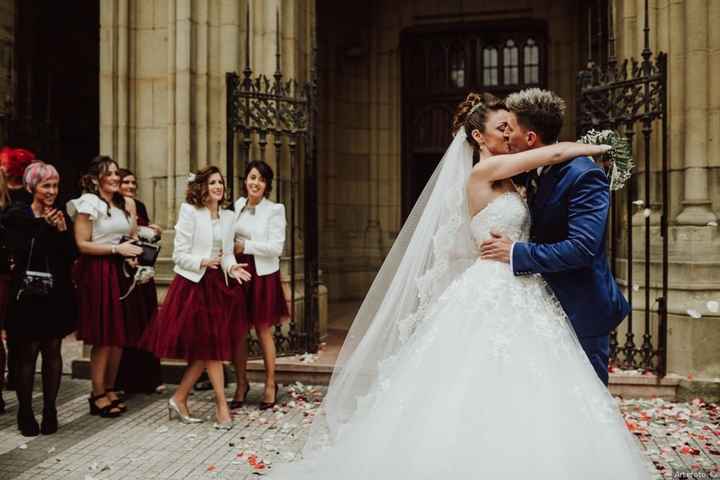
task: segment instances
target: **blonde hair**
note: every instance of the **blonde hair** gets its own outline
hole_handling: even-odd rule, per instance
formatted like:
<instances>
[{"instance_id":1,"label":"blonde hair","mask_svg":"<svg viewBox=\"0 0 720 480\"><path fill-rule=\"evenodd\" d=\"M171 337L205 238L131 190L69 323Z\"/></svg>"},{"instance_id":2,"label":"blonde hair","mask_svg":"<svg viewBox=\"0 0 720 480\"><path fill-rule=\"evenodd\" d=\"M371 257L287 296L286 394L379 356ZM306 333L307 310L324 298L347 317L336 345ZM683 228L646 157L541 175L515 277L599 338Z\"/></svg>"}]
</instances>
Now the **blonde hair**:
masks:
<instances>
[{"instance_id":1,"label":"blonde hair","mask_svg":"<svg viewBox=\"0 0 720 480\"><path fill-rule=\"evenodd\" d=\"M505 100L508 110L515 114L520 125L525 128L537 132L544 144L550 144L557 141L562 127L567 105L564 100L552 91L535 88L531 88L510 94Z\"/></svg>"}]
</instances>

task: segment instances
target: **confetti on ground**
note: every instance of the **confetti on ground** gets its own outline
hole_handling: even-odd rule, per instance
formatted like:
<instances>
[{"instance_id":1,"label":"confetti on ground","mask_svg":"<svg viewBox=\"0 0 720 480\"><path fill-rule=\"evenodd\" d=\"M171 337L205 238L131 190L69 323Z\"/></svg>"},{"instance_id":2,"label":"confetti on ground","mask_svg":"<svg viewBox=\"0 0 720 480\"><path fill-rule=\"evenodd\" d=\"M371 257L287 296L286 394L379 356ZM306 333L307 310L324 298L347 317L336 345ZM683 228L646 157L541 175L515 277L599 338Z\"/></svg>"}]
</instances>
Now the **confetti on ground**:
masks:
<instances>
[{"instance_id":1,"label":"confetti on ground","mask_svg":"<svg viewBox=\"0 0 720 480\"><path fill-rule=\"evenodd\" d=\"M702 318L702 314L698 311L694 309L688 309L687 312L689 316L695 319L699 319Z\"/></svg>"},{"instance_id":2,"label":"confetti on ground","mask_svg":"<svg viewBox=\"0 0 720 480\"><path fill-rule=\"evenodd\" d=\"M696 478L720 478L720 408L717 404L706 403L699 399L686 403L676 403L658 399L649 400L621 400L619 404L629 430L637 437L644 449L646 455L653 463L661 479L670 478L678 478L678 472L694 473Z\"/></svg>"},{"instance_id":3,"label":"confetti on ground","mask_svg":"<svg viewBox=\"0 0 720 480\"><path fill-rule=\"evenodd\" d=\"M637 200L632 202L635 206L642 207L643 207L645 203L644 202L643 200Z\"/></svg>"},{"instance_id":4,"label":"confetti on ground","mask_svg":"<svg viewBox=\"0 0 720 480\"><path fill-rule=\"evenodd\" d=\"M718 313L719 310L720 312L720 302L716 301L708 301L706 304L707 309L712 313Z\"/></svg>"}]
</instances>

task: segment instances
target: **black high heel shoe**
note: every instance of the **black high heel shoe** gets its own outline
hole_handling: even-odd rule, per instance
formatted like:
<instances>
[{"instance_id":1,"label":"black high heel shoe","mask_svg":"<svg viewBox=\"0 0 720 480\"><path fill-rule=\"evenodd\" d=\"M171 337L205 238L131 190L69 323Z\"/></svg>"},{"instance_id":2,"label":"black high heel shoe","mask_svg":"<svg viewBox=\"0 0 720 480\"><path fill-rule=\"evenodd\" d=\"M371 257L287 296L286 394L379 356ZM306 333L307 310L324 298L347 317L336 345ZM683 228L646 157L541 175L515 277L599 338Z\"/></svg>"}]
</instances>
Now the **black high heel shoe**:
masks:
<instances>
[{"instance_id":1,"label":"black high heel shoe","mask_svg":"<svg viewBox=\"0 0 720 480\"><path fill-rule=\"evenodd\" d=\"M43 415L41 424L40 428L40 432L44 435L48 435L56 433L58 429L57 411L55 408L49 409L43 409Z\"/></svg>"},{"instance_id":2,"label":"black high heel shoe","mask_svg":"<svg viewBox=\"0 0 720 480\"><path fill-rule=\"evenodd\" d=\"M272 402L266 402L264 401L260 403L259 408L261 410L265 410L273 408L276 404L279 390L278 384L276 383L274 384L275 390L274 398Z\"/></svg>"},{"instance_id":3,"label":"black high heel shoe","mask_svg":"<svg viewBox=\"0 0 720 480\"><path fill-rule=\"evenodd\" d=\"M6 413L6 405L4 400L2 396L2 391L0 391L0 414L2 414ZM1 376L1 372L0 374Z\"/></svg>"},{"instance_id":4,"label":"black high heel shoe","mask_svg":"<svg viewBox=\"0 0 720 480\"><path fill-rule=\"evenodd\" d=\"M96 401L102 398L107 398L105 393L101 393L103 394L93 396L92 393L88 399L90 414L93 415L98 415L104 418L115 418L121 415L122 411L116 406L112 402L104 407L98 407Z\"/></svg>"},{"instance_id":5,"label":"black high heel shoe","mask_svg":"<svg viewBox=\"0 0 720 480\"><path fill-rule=\"evenodd\" d=\"M18 411L17 418L17 425L20 432L22 436L29 437L33 437L39 435L40 432L40 428L36 420L32 411L28 412Z\"/></svg>"},{"instance_id":6,"label":"black high heel shoe","mask_svg":"<svg viewBox=\"0 0 720 480\"><path fill-rule=\"evenodd\" d=\"M250 389L249 381L246 380L246 388L242 400L232 400L227 402L229 410L233 410L238 409L242 407L246 401L247 397L249 393Z\"/></svg>"},{"instance_id":7,"label":"black high heel shoe","mask_svg":"<svg viewBox=\"0 0 720 480\"><path fill-rule=\"evenodd\" d=\"M109 396L108 399L112 402L113 406L120 410L123 414L129 409L125 403L125 399L123 394L123 390L119 389L115 387L113 387L106 390L106 394L111 393L115 394L118 398L115 400L110 400Z\"/></svg>"}]
</instances>

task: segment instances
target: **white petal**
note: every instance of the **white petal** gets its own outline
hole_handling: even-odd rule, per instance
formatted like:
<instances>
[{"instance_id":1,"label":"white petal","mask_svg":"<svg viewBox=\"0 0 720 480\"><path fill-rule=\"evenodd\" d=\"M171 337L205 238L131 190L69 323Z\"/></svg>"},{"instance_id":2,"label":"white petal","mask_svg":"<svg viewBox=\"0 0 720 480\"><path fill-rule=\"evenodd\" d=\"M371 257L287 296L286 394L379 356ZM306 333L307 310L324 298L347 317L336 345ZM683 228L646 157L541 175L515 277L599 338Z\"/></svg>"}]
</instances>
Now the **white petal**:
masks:
<instances>
[{"instance_id":1,"label":"white petal","mask_svg":"<svg viewBox=\"0 0 720 480\"><path fill-rule=\"evenodd\" d=\"M718 222L714 221L711 221L707 223L707 226L716 227L718 226Z\"/></svg>"},{"instance_id":2,"label":"white petal","mask_svg":"<svg viewBox=\"0 0 720 480\"><path fill-rule=\"evenodd\" d=\"M633 284L632 290L636 292L640 290L640 285L638 284Z\"/></svg>"},{"instance_id":3,"label":"white petal","mask_svg":"<svg viewBox=\"0 0 720 480\"><path fill-rule=\"evenodd\" d=\"M720 303L717 301L708 301L706 305L708 310L713 313L717 313L720 309Z\"/></svg>"},{"instance_id":4,"label":"white petal","mask_svg":"<svg viewBox=\"0 0 720 480\"><path fill-rule=\"evenodd\" d=\"M25 443L22 444L18 446L19 449L24 450L28 448L28 445Z\"/></svg>"},{"instance_id":5,"label":"white petal","mask_svg":"<svg viewBox=\"0 0 720 480\"><path fill-rule=\"evenodd\" d=\"M640 207L644 206L644 201L642 200L635 200L637 201L633 201L632 203L637 206Z\"/></svg>"},{"instance_id":6,"label":"white petal","mask_svg":"<svg viewBox=\"0 0 720 480\"><path fill-rule=\"evenodd\" d=\"M702 317L702 314L696 310L694 309L688 309L687 312L689 316L695 319L698 319Z\"/></svg>"}]
</instances>

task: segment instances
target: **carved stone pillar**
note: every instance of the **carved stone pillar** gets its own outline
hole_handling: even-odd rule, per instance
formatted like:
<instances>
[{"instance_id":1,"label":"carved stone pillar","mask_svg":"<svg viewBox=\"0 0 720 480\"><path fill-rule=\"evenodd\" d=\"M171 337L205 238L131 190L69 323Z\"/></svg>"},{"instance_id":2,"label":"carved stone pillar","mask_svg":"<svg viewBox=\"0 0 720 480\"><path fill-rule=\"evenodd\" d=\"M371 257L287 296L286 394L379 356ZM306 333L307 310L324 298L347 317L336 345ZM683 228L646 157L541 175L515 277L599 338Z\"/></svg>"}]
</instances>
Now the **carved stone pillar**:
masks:
<instances>
[{"instance_id":1,"label":"carved stone pillar","mask_svg":"<svg viewBox=\"0 0 720 480\"><path fill-rule=\"evenodd\" d=\"M685 72L686 106L686 129L684 156L684 183L683 210L677 218L678 223L684 225L705 225L718 219L711 209L708 188L708 109L709 98L708 91L708 0L686 0L685 5L685 28L687 41L686 48L687 68Z\"/></svg>"}]
</instances>

